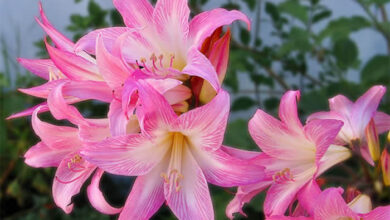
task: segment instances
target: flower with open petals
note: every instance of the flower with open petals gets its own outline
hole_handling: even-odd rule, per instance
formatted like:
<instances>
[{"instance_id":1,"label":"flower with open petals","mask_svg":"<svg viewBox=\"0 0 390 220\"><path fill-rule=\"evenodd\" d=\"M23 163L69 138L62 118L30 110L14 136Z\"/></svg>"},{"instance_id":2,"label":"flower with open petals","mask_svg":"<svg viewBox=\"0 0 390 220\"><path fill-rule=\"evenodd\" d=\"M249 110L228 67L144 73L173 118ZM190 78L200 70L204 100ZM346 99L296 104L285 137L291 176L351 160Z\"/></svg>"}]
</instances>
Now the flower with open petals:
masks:
<instances>
[{"instance_id":1,"label":"flower with open petals","mask_svg":"<svg viewBox=\"0 0 390 220\"><path fill-rule=\"evenodd\" d=\"M33 112L32 119L32 125L35 132L41 139L41 141L29 149L24 156L25 158L25 163L33 167L58 167L55 176L52 189L53 196L55 203L67 213L71 212L73 208L71 200L74 195L78 194L85 181L94 173L90 184L87 189L88 197L93 207L99 211L106 214L118 214L122 209L112 207L106 202L102 193L99 188L99 183L104 171L98 168L81 157L79 153L84 141L96 141L101 140L109 136L108 122L107 119L95 119L90 121L93 127L83 126L79 126L79 129L73 127L63 126L57 126L40 121L37 114L40 109L38 108Z\"/></svg>"},{"instance_id":2,"label":"flower with open petals","mask_svg":"<svg viewBox=\"0 0 390 220\"><path fill-rule=\"evenodd\" d=\"M379 159L379 145L375 143L376 136L390 130L390 116L382 112L377 111L378 106L387 89L383 86L374 86L367 91L367 92L357 99L354 103L344 96L342 95L338 95L330 99L329 100L330 112L320 112L312 114L308 119L308 121L316 119L335 119L343 121L344 125L341 130L337 138L337 143L348 145L354 150L360 151L363 158L373 166L375 160Z\"/></svg>"},{"instance_id":3,"label":"flower with open petals","mask_svg":"<svg viewBox=\"0 0 390 220\"><path fill-rule=\"evenodd\" d=\"M81 153L84 158L106 171L117 175L138 176L121 214L119 219L149 219L165 201L179 219L214 219L214 213L208 187L207 182L220 186L229 187L254 183L263 178L263 168L231 156L227 147L221 147L229 111L229 97L227 93L221 90L215 98L207 104L177 116L165 99L147 83L141 80L138 84L138 93L142 104L137 108L137 115L140 120L142 133L108 138L102 141L91 144L87 144Z\"/></svg>"},{"instance_id":4,"label":"flower with open petals","mask_svg":"<svg viewBox=\"0 0 390 220\"><path fill-rule=\"evenodd\" d=\"M297 196L299 197L301 191L305 191L309 183L330 167L346 159L350 156L349 150L341 146L331 145L336 137L343 123L337 120L314 120L303 126L298 118L296 101L299 97L299 91L289 91L282 97L279 109L279 113L280 121L271 116L259 109L249 123L249 132L256 143L262 151L260 155L251 159L255 163L265 167L266 179L255 184L239 187L236 196L230 203L226 210L228 217L233 218L233 212L239 212L243 214L242 207L245 203L250 201L252 197L270 186L265 199L264 206L264 212L267 217L274 215L282 215Z\"/></svg>"}]
</instances>

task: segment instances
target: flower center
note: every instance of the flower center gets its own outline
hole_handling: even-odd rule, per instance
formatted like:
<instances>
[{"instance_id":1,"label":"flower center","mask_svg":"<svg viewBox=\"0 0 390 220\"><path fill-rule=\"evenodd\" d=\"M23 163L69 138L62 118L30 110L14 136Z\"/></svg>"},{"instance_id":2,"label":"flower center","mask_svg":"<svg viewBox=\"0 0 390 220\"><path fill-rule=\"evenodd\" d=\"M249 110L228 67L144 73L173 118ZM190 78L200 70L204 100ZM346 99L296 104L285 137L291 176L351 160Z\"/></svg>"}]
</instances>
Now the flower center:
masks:
<instances>
[{"instance_id":1,"label":"flower center","mask_svg":"<svg viewBox=\"0 0 390 220\"><path fill-rule=\"evenodd\" d=\"M162 172L161 177L163 177L166 184L168 188L167 192L169 193L176 192L180 191L181 187L180 183L181 181L184 177L181 172L182 168L182 161L186 139L184 135L178 132L173 132L175 133L170 134L172 138L171 152L169 165L167 171L167 173L163 173Z\"/></svg>"},{"instance_id":2,"label":"flower center","mask_svg":"<svg viewBox=\"0 0 390 220\"><path fill-rule=\"evenodd\" d=\"M65 77L62 72L53 70L51 67L49 70L49 82L55 80L57 80L65 78Z\"/></svg>"},{"instance_id":3,"label":"flower center","mask_svg":"<svg viewBox=\"0 0 390 220\"><path fill-rule=\"evenodd\" d=\"M153 73L159 75L165 75L167 74L166 69L175 69L181 71L186 65L186 64L185 60L180 57L176 57L175 54L159 54L158 56L154 53L152 53L149 59L145 58L146 57L141 57L140 60L137 60L137 65L142 68L151 73Z\"/></svg>"},{"instance_id":4,"label":"flower center","mask_svg":"<svg viewBox=\"0 0 390 220\"><path fill-rule=\"evenodd\" d=\"M272 177L274 182L277 183L282 183L288 181L294 181L293 176L289 168L286 168L280 171L275 173Z\"/></svg>"},{"instance_id":5,"label":"flower center","mask_svg":"<svg viewBox=\"0 0 390 220\"><path fill-rule=\"evenodd\" d=\"M75 173L79 173L83 172L87 168L86 166L81 163L83 163L85 162L82 157L78 154L75 154L72 158L71 157L67 163L67 166L70 171ZM80 175L70 180L65 180L61 179L57 176L55 177L57 181L58 181L63 184L66 184L71 183L77 180L84 175L80 174Z\"/></svg>"}]
</instances>

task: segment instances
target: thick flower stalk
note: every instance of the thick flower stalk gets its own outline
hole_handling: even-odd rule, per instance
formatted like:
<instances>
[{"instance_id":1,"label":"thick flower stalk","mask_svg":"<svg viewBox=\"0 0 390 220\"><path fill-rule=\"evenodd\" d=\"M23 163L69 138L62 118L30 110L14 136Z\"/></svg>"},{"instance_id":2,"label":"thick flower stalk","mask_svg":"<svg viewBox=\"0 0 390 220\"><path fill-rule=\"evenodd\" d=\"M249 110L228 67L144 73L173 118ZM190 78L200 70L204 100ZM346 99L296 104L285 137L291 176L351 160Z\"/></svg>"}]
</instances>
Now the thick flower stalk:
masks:
<instances>
[{"instance_id":1,"label":"thick flower stalk","mask_svg":"<svg viewBox=\"0 0 390 220\"><path fill-rule=\"evenodd\" d=\"M221 146L229 111L229 97L227 93L222 91L208 104L177 116L168 103L158 92L145 81L139 81L138 90L142 104L137 110L137 116L142 119L141 125L142 129L141 133L108 138L103 141L89 144L82 150L82 156L105 171L115 174L130 176L138 176L121 214L119 219L149 219L165 201L179 219L214 219L214 213L208 188L207 182L220 186L229 187L253 183L263 178L263 168L232 156L228 153L229 147ZM158 108L154 108L157 104Z\"/></svg>"},{"instance_id":2,"label":"thick flower stalk","mask_svg":"<svg viewBox=\"0 0 390 220\"><path fill-rule=\"evenodd\" d=\"M279 115L281 122L259 109L249 123L249 132L256 143L262 151L260 155L251 159L253 163L266 167L266 179L262 180L255 184L239 187L236 195L227 208L226 212L229 217L233 219L233 213L238 212L242 213L242 206L257 194L269 187L264 204L264 211L266 216L278 215L282 215L297 196L306 206L305 199L306 194L301 196L302 191L306 191L310 182L332 166L350 157L350 153L348 149L337 145L332 145L339 131L343 125L342 121L329 119L325 120L314 120L303 126L298 118L296 101L300 95L299 91L289 91L282 97L279 109Z\"/></svg>"}]
</instances>

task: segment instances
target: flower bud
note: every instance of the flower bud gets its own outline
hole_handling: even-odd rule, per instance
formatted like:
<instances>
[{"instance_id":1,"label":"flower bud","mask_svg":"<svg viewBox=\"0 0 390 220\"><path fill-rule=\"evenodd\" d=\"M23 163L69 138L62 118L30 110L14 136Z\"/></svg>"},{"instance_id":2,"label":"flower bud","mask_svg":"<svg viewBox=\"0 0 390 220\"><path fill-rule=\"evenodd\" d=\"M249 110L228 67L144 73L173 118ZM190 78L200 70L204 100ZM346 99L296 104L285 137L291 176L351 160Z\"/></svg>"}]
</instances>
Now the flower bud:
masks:
<instances>
[{"instance_id":1,"label":"flower bud","mask_svg":"<svg viewBox=\"0 0 390 220\"><path fill-rule=\"evenodd\" d=\"M383 178L383 181L386 186L390 186L390 156L387 150L388 149L384 149L381 156L381 162Z\"/></svg>"},{"instance_id":2,"label":"flower bud","mask_svg":"<svg viewBox=\"0 0 390 220\"><path fill-rule=\"evenodd\" d=\"M368 146L371 157L375 162L379 160L380 154L380 147L378 135L376 129L375 124L373 119L371 119L365 130L365 134Z\"/></svg>"}]
</instances>

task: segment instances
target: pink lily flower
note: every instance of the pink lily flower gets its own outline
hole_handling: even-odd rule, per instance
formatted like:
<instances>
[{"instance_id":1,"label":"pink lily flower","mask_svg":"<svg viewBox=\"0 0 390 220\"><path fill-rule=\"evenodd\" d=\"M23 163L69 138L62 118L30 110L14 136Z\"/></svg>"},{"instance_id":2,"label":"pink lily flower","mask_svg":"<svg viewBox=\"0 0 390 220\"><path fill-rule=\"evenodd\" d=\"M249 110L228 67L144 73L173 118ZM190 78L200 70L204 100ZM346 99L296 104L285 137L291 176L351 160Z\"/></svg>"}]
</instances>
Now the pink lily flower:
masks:
<instances>
[{"instance_id":1,"label":"pink lily flower","mask_svg":"<svg viewBox=\"0 0 390 220\"><path fill-rule=\"evenodd\" d=\"M342 196L343 190L342 188L328 188L319 194L313 197L312 204L313 213L315 213L310 217L305 217L303 216L299 217L273 216L268 219L271 220L305 220L303 219L312 220L339 220L343 219L347 220L385 220L390 219L390 206L384 206L378 207L372 210L372 206L371 199L367 195L361 194L356 197L350 202L347 204Z\"/></svg>"},{"instance_id":2,"label":"pink lily flower","mask_svg":"<svg viewBox=\"0 0 390 220\"><path fill-rule=\"evenodd\" d=\"M233 10L229 11L220 8L210 11L204 12L196 16L189 22L190 11L186 0L158 0L154 8L148 0L113 0L115 6L121 14L127 27L121 27L107 28L93 31L82 38L78 41L76 46L78 51L84 50L90 53L94 54L97 37L101 35L105 45L108 47L108 51L122 58L127 62L135 66L142 66L147 73L151 75L168 76L177 77L183 74L200 77L208 81L217 92L220 87L216 71L206 56L199 51L205 39L211 35L215 29L231 23L236 20L241 20L247 23L250 28L250 23L247 16L238 11Z\"/></svg>"},{"instance_id":3,"label":"pink lily flower","mask_svg":"<svg viewBox=\"0 0 390 220\"><path fill-rule=\"evenodd\" d=\"M377 110L379 103L386 91L386 88L382 86L373 86L354 103L344 96L342 95L338 95L330 99L329 100L330 112L321 112L315 113L308 117L308 121L316 119L335 119L343 121L344 125L341 130L337 138L337 144L348 145L354 150L359 150L363 158L372 165L374 165L374 160L379 159L379 145L375 144L370 144L370 139L373 140L377 139L377 134L381 134L390 130L390 116L382 112L377 112ZM371 124L370 121L374 121Z\"/></svg>"},{"instance_id":4,"label":"pink lily flower","mask_svg":"<svg viewBox=\"0 0 390 220\"><path fill-rule=\"evenodd\" d=\"M167 101L154 88L141 79L138 83L138 93L142 103L137 110L137 114L140 121L142 132L138 134L133 134L108 138L102 141L87 145L81 153L83 157L103 170L117 175L138 176L132 190L118 219L149 219L160 207L165 202L179 219L214 219L214 213L207 182L220 186L229 187L253 183L263 178L263 167L251 164L244 160L231 156L227 147L221 147L229 112L229 95L222 89L213 100L205 105L177 116Z\"/></svg>"},{"instance_id":5,"label":"pink lily flower","mask_svg":"<svg viewBox=\"0 0 390 220\"><path fill-rule=\"evenodd\" d=\"M303 191L311 191L310 182L332 166L350 157L350 153L348 149L341 146L331 145L343 124L340 120L314 120L303 126L298 118L296 101L300 96L299 91L288 91L282 98L280 103L279 112L280 121L271 116L259 109L249 123L249 131L252 137L261 150L261 154L251 159L252 162L265 167L266 174L266 178L254 184L245 186L240 186L235 197L228 206L226 212L228 217L232 220L234 212L239 212L243 215L242 206L260 192L269 187L264 204L264 210L266 217L274 215L283 215L286 210L296 197L301 200L300 196Z\"/></svg>"},{"instance_id":6,"label":"pink lily flower","mask_svg":"<svg viewBox=\"0 0 390 220\"><path fill-rule=\"evenodd\" d=\"M68 214L72 211L73 207L71 200L74 195L78 194L85 181L93 174L91 182L87 189L88 198L92 206L99 211L105 214L118 214L122 209L113 207L108 204L99 188L99 183L104 171L98 168L81 157L79 153L84 141L96 141L101 140L109 136L108 121L105 119L95 119L90 121L95 127L79 126L79 129L73 127L61 126L57 126L40 121L37 115L39 108L33 112L32 119L32 125L35 132L41 139L41 141L29 149L24 156L27 165L38 168L45 167L57 167L57 169L53 183L52 192L54 201L64 212Z\"/></svg>"}]
</instances>

